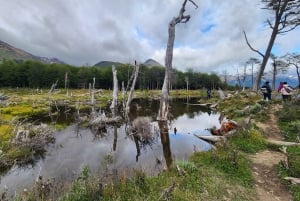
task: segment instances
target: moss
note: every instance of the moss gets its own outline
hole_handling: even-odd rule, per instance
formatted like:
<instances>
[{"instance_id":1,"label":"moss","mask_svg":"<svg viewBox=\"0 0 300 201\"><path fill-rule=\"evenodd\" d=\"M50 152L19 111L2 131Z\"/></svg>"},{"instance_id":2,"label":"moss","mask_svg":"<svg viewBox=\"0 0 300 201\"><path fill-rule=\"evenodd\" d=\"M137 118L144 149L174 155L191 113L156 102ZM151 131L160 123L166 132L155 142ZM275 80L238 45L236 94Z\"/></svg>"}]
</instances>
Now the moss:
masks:
<instances>
[{"instance_id":1,"label":"moss","mask_svg":"<svg viewBox=\"0 0 300 201\"><path fill-rule=\"evenodd\" d=\"M5 141L9 140L11 135L12 129L13 129L11 125L0 125L0 141Z\"/></svg>"}]
</instances>

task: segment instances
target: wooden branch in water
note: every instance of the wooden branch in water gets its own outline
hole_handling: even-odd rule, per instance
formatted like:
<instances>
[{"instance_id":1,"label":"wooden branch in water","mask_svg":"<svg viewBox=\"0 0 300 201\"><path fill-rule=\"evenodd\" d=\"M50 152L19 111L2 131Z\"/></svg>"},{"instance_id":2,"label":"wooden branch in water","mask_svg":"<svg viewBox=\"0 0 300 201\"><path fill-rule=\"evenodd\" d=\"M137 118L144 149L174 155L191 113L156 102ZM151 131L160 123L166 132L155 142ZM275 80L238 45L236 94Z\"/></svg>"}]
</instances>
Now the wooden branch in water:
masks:
<instances>
[{"instance_id":1,"label":"wooden branch in water","mask_svg":"<svg viewBox=\"0 0 300 201\"><path fill-rule=\"evenodd\" d=\"M224 140L225 138L224 136L220 136L208 135L204 135L194 134L194 136L209 143L213 143L213 144L220 141Z\"/></svg>"},{"instance_id":2,"label":"wooden branch in water","mask_svg":"<svg viewBox=\"0 0 300 201\"><path fill-rule=\"evenodd\" d=\"M196 106L201 106L211 108L216 108L218 104L219 103L212 104L214 103L209 103L195 104L186 103L184 104Z\"/></svg>"}]
</instances>

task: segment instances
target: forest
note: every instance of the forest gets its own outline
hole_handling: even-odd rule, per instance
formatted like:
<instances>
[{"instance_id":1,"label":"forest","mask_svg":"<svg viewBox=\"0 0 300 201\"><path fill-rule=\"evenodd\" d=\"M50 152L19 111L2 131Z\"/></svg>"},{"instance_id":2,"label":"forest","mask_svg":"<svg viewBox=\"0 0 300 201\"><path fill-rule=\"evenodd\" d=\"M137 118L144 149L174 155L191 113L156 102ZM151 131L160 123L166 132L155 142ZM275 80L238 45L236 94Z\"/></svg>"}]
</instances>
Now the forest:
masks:
<instances>
[{"instance_id":1,"label":"forest","mask_svg":"<svg viewBox=\"0 0 300 201\"><path fill-rule=\"evenodd\" d=\"M94 77L96 78L95 86L96 88L107 89L112 89L113 78L111 66L103 67L91 67L87 66L77 67L66 64L47 64L36 61L20 61L4 60L0 65L0 87L40 88L49 88L52 84L58 80L57 87L62 88L66 87L75 89L80 88L88 88ZM212 88L223 87L221 79L215 74L211 74L195 72L191 69L185 72L173 69L172 76L172 89L191 89ZM157 66L149 67L142 64L140 66L140 71L136 85L136 89L146 90L161 89L164 78L165 68ZM123 81L126 86L131 74L133 70L133 66L129 64L123 64L116 66L117 72L117 76L120 86Z\"/></svg>"}]
</instances>

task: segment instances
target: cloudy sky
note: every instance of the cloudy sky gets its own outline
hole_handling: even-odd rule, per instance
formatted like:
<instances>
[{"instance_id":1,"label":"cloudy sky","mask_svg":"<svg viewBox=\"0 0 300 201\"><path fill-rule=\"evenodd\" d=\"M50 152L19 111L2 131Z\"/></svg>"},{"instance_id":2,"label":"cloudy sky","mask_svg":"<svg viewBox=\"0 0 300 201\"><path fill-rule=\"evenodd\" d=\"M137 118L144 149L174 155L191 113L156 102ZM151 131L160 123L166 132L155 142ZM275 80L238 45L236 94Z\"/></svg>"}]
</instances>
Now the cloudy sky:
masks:
<instances>
[{"instance_id":1,"label":"cloudy sky","mask_svg":"<svg viewBox=\"0 0 300 201\"><path fill-rule=\"evenodd\" d=\"M0 40L38 56L55 57L67 63L78 66L85 65L93 65L98 62L105 60L131 63L135 60L142 62L150 58L164 64L165 51L168 37L168 24L173 17L177 16L183 0L66 0L0 0ZM245 63L251 57L261 58L249 49L244 40L243 31L245 29L252 46L264 53L270 34L270 30L265 22L270 13L263 9L260 0L193 0L199 6L198 10L189 2L185 14L191 15L191 19L187 24L177 24L174 51L173 66L178 69L185 70L192 67L195 71L206 72L221 72L225 68L230 71ZM273 53L280 56L288 52L299 52L300 48L300 28L277 38Z\"/></svg>"}]
</instances>

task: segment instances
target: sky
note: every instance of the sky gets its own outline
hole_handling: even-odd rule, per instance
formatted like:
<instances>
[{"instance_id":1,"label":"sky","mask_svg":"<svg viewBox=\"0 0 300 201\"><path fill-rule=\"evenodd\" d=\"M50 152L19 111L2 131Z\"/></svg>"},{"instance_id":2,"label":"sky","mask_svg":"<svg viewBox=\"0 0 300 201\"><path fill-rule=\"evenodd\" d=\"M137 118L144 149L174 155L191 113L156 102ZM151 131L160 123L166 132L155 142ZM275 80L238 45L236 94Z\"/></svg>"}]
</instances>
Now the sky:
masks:
<instances>
[{"instance_id":1,"label":"sky","mask_svg":"<svg viewBox=\"0 0 300 201\"><path fill-rule=\"evenodd\" d=\"M136 60L141 63L150 58L155 60L164 65L164 61L168 37L168 25L172 18L177 16L184 0L66 0L0 0L0 40L1 40L37 56L55 57L69 64L78 66L93 65L100 61L115 61L125 63L132 63ZM271 13L262 9L261 0L193 0L199 6L196 10L193 4L187 3L185 14L191 16L189 22L176 25L176 30L173 61L174 68L184 71L191 69L198 72L214 72L235 71L239 66L243 66L250 57L262 58L257 54L250 50L244 39L243 30L247 33L249 41L253 47L263 52L267 46L271 31L266 22ZM284 35L278 36L273 51L275 55L281 56L288 52L300 52L300 28Z\"/></svg>"}]
</instances>

